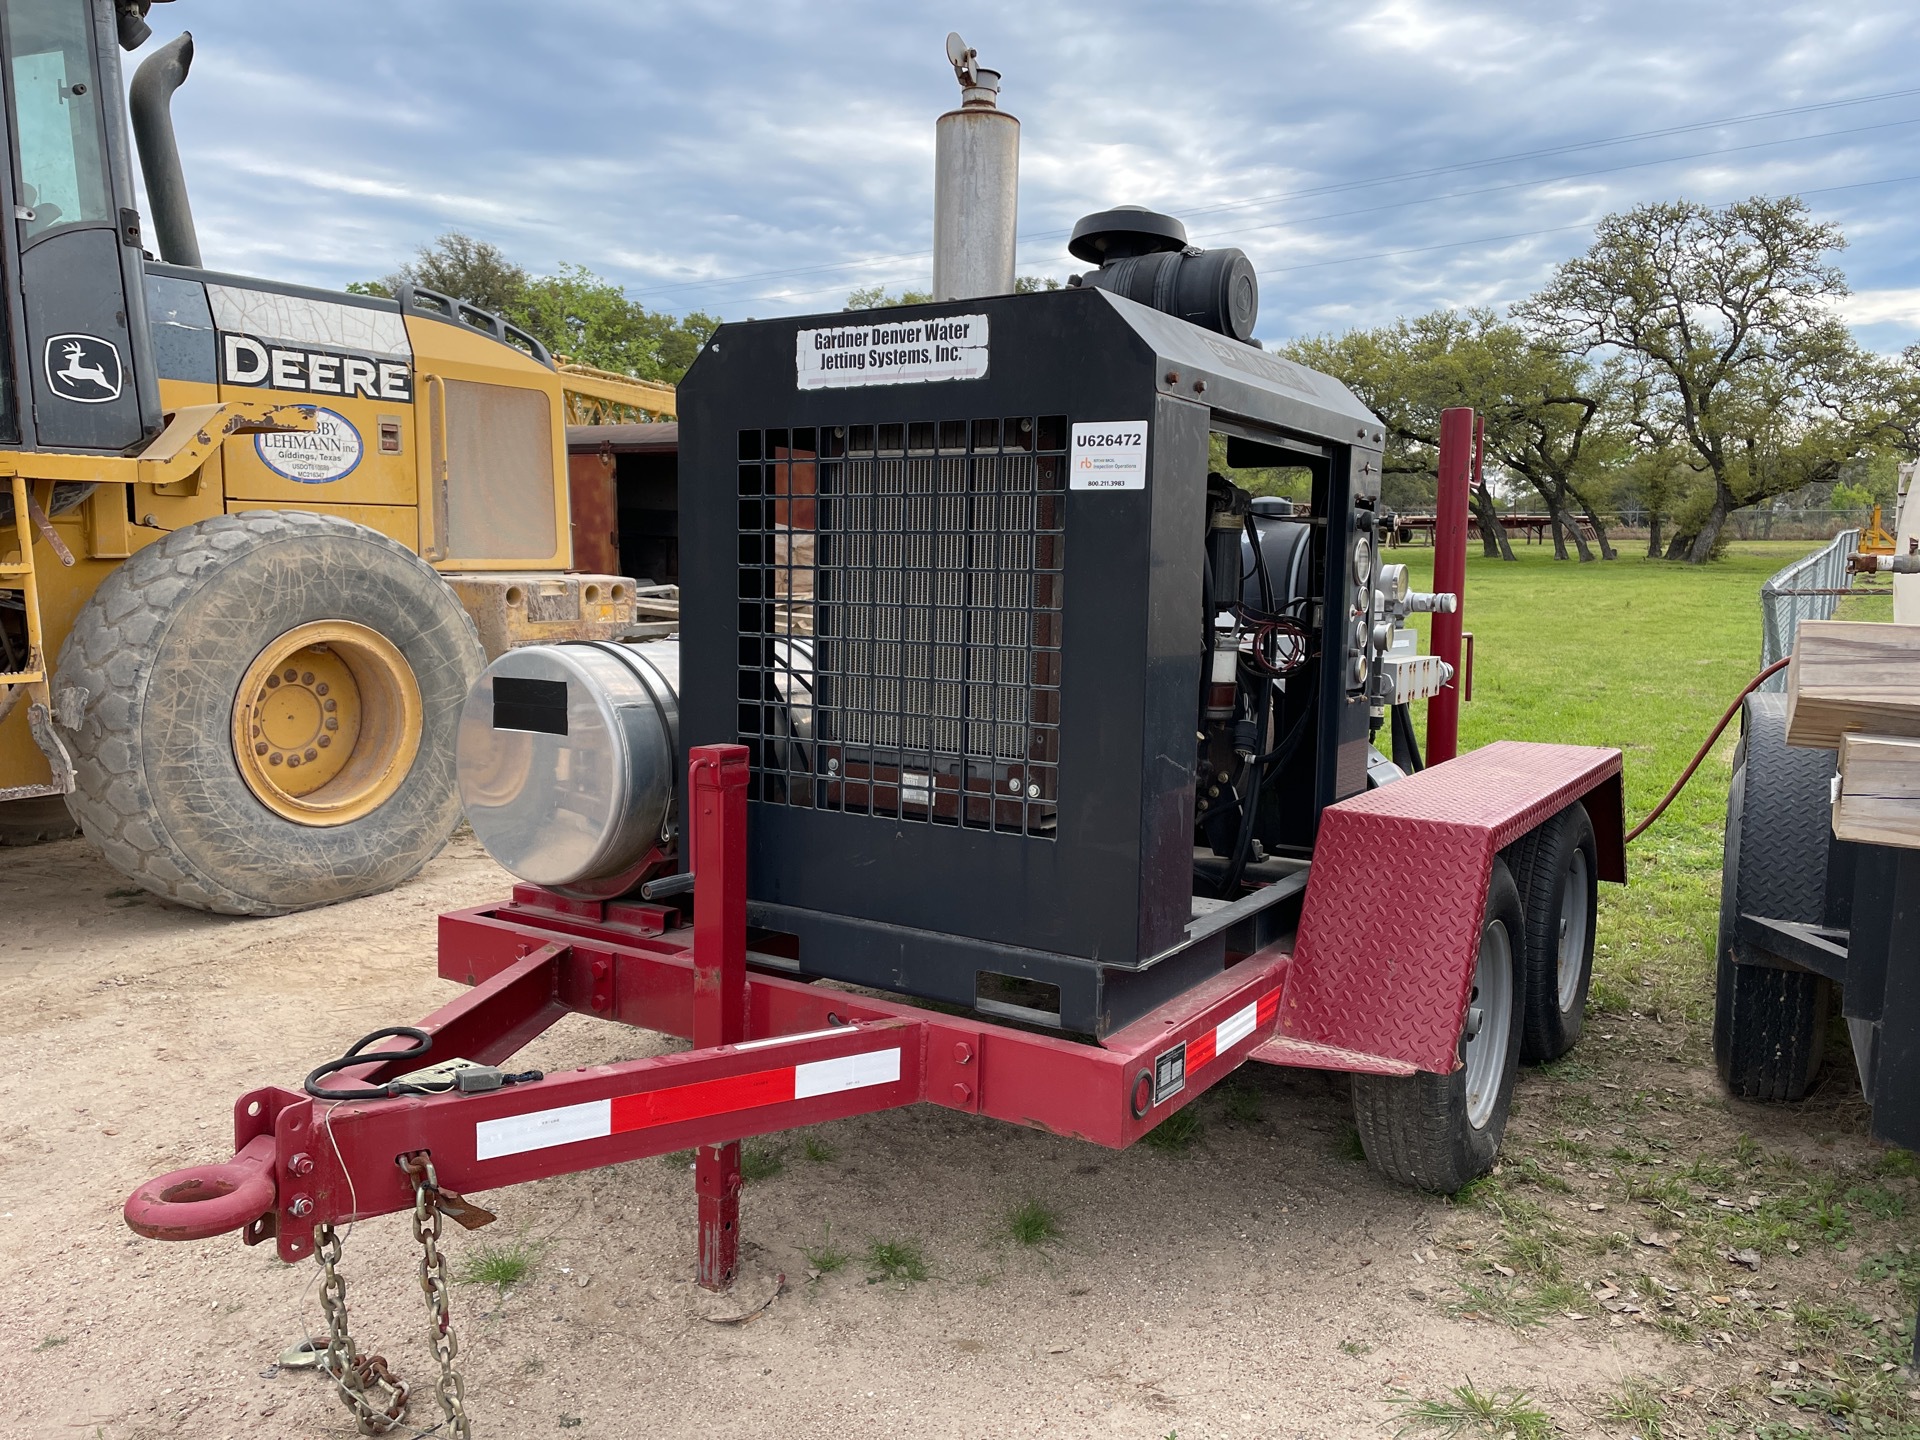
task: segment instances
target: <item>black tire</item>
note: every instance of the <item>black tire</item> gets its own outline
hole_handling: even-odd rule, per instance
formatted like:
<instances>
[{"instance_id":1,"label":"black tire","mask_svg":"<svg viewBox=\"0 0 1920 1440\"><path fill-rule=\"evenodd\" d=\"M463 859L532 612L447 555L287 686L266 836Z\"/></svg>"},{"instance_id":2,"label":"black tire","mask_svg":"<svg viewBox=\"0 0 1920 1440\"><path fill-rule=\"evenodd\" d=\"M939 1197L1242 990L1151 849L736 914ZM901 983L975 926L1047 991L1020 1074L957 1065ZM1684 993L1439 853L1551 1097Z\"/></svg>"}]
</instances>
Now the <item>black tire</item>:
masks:
<instances>
[{"instance_id":1,"label":"black tire","mask_svg":"<svg viewBox=\"0 0 1920 1440\"><path fill-rule=\"evenodd\" d=\"M1516 884L1505 862L1496 857L1489 883L1483 923L1482 956L1487 956L1490 933L1498 924L1506 933L1506 965L1511 986L1503 1045L1488 1053L1498 1066L1489 1072L1493 1089L1490 1107L1476 1119L1468 1084L1469 1067L1464 1061L1478 990L1471 1001L1459 1045L1464 1062L1448 1075L1421 1072L1407 1078L1354 1074L1352 1088L1356 1125L1369 1163L1389 1180L1448 1195L1492 1169L1504 1130L1518 1067L1525 1002L1526 969L1523 957L1524 914Z\"/></svg>"},{"instance_id":2,"label":"black tire","mask_svg":"<svg viewBox=\"0 0 1920 1440\"><path fill-rule=\"evenodd\" d=\"M1585 805L1577 801L1537 827L1508 850L1507 857L1521 895L1525 919L1526 1006L1521 1046L1521 1062L1539 1065L1569 1053L1583 1033L1585 1007L1591 980L1597 917L1597 843Z\"/></svg>"},{"instance_id":3,"label":"black tire","mask_svg":"<svg viewBox=\"0 0 1920 1440\"><path fill-rule=\"evenodd\" d=\"M187 906L228 914L280 915L384 890L414 875L443 845L459 820L453 751L459 713L484 660L473 626L446 583L415 555L379 533L338 518L294 511L223 515L188 527L137 553L105 581L83 609L61 651L55 693L86 692L71 744L77 773L71 811L114 868L154 893ZM233 720L238 687L255 658L297 626L323 621L348 621L373 631L398 650L419 689L420 744L391 794L364 816L337 825L305 824L270 810L247 784L234 754Z\"/></svg>"},{"instance_id":4,"label":"black tire","mask_svg":"<svg viewBox=\"0 0 1920 1440\"><path fill-rule=\"evenodd\" d=\"M79 833L79 827L70 813L64 798L58 795L0 802L0 847L25 846L72 837Z\"/></svg>"},{"instance_id":5,"label":"black tire","mask_svg":"<svg viewBox=\"0 0 1920 1440\"><path fill-rule=\"evenodd\" d=\"M1779 966L1737 963L1736 920L1740 912L1813 925L1823 922L1830 827L1830 779L1835 767L1835 751L1789 747L1785 742L1786 697L1765 692L1748 697L1743 715L1743 735L1729 794L1716 957L1714 1051L1719 1074L1733 1096L1756 1101L1796 1101L1805 1096L1822 1062L1832 986L1824 976Z\"/></svg>"}]
</instances>

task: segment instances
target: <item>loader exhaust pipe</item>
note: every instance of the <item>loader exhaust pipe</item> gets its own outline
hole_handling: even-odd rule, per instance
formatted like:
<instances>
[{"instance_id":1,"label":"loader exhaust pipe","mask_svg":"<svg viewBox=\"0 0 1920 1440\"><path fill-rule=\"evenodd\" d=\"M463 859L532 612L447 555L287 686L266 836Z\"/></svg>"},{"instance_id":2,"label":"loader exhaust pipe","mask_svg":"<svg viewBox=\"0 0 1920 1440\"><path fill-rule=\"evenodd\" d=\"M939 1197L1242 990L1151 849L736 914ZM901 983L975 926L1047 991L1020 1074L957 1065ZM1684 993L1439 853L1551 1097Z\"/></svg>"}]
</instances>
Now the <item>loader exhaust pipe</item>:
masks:
<instances>
[{"instance_id":1,"label":"loader exhaust pipe","mask_svg":"<svg viewBox=\"0 0 1920 1440\"><path fill-rule=\"evenodd\" d=\"M938 301L1010 294L1014 291L1020 121L997 107L1000 73L978 66L976 54L955 32L947 37L947 53L963 91L961 107L943 114L937 121L933 296Z\"/></svg>"},{"instance_id":2,"label":"loader exhaust pipe","mask_svg":"<svg viewBox=\"0 0 1920 1440\"><path fill-rule=\"evenodd\" d=\"M203 264L170 110L171 97L188 76L194 52L192 36L187 31L152 54L138 67L130 87L131 121L149 201L152 223L162 261L197 268Z\"/></svg>"}]
</instances>

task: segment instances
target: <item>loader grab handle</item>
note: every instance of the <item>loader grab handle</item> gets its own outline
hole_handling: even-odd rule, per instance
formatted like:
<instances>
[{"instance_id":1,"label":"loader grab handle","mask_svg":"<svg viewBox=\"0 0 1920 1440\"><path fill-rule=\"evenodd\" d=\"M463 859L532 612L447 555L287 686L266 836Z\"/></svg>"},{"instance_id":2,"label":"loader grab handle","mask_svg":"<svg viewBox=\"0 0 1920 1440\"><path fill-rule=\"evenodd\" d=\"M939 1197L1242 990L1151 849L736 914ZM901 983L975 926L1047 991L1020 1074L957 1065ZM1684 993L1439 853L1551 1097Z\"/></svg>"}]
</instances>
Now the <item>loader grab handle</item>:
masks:
<instances>
[{"instance_id":1,"label":"loader grab handle","mask_svg":"<svg viewBox=\"0 0 1920 1440\"><path fill-rule=\"evenodd\" d=\"M127 1226L146 1238L172 1241L205 1239L242 1228L276 1208L276 1193L272 1174L275 1146L272 1134L257 1136L228 1162L187 1167L146 1181L131 1194L122 1209Z\"/></svg>"}]
</instances>

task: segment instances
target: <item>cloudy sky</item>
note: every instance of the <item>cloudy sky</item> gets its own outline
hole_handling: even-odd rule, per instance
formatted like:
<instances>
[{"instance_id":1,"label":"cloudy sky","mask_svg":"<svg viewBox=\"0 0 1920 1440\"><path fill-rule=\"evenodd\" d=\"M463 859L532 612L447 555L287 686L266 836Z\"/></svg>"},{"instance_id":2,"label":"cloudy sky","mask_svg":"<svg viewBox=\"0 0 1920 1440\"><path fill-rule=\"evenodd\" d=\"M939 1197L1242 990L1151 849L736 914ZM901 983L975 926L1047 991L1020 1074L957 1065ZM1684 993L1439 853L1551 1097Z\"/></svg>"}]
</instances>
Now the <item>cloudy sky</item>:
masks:
<instances>
[{"instance_id":1,"label":"cloudy sky","mask_svg":"<svg viewBox=\"0 0 1920 1440\"><path fill-rule=\"evenodd\" d=\"M1142 204L1184 217L1195 244L1241 246L1259 270L1265 341L1380 322L1440 305L1505 304L1533 290L1609 210L1680 196L1711 203L1795 191L1848 234L1849 316L1869 345L1892 350L1920 336L1920 12L1912 0L1554 0L1283 0L1260 4L953 0L948 4L591 0L183 0L154 7L155 44L190 27L198 57L175 107L206 260L213 267L332 286L379 275L447 229L491 240L535 272L573 261L612 277L652 308L739 317L839 308L852 287L925 285L930 272L933 120L958 97L942 41L954 27L1004 76L1003 105L1023 121L1020 271L1063 278L1078 267L1063 250L1074 218L1117 203Z\"/></svg>"}]
</instances>

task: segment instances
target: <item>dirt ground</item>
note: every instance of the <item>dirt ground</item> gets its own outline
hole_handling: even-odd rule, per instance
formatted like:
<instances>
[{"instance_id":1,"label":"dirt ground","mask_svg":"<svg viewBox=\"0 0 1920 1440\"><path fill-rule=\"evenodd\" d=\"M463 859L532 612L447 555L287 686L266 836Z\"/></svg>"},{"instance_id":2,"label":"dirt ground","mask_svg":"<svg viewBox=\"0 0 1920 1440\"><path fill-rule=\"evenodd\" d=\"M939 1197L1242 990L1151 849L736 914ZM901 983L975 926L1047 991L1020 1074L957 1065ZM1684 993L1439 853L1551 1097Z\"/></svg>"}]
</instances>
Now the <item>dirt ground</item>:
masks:
<instances>
[{"instance_id":1,"label":"dirt ground","mask_svg":"<svg viewBox=\"0 0 1920 1440\"><path fill-rule=\"evenodd\" d=\"M1117 1436L1211 1440L1391 1434L1412 1399L1523 1390L1560 1435L1840 1433L1853 1413L1794 1389L1800 1370L1844 1363L1771 1315L1807 1295L1867 1317L1898 1347L1903 1278L1863 1274L1863 1254L1905 1255L1920 1183L1865 1140L1857 1102L1792 1109L1729 1107L1698 1055L1678 1056L1658 1024L1630 1016L1594 1027L1578 1070L1523 1076L1504 1176L1478 1199L1453 1204L1388 1186L1355 1160L1344 1079L1252 1067L1231 1094L1207 1099L1195 1144L1117 1153L927 1108L834 1123L776 1143L777 1171L748 1185L742 1222L757 1265L785 1272L785 1292L744 1325L704 1319L691 1289L694 1203L687 1165L657 1159L484 1196L498 1224L447 1242L458 1269L486 1250L532 1262L505 1292L473 1279L455 1286L454 1313L477 1436ZM392 894L286 919L235 921L188 913L129 890L79 840L0 854L0 1276L0 1434L27 1436L349 1436L351 1420L315 1373L275 1368L283 1348L320 1326L313 1265L289 1268L236 1240L166 1245L132 1237L119 1218L124 1194L149 1174L229 1156L231 1101L259 1082L288 1084L370 1028L415 1020L454 992L434 975L434 916L504 895L508 879L464 835L420 877ZM1689 1270L1660 1225L1701 1226L1717 1204L1757 1217L1759 1180L1651 1191L1633 1178L1721 1152L1808 1171L1876 1176L1873 1217L1838 1199L1847 1235L1762 1244L1754 1269L1720 1260L1706 1231ZM399 1216L359 1225L345 1242L355 1336L422 1387L412 1417L424 1430L435 1416L414 1250ZM570 1019L524 1053L546 1068L648 1053L660 1038ZM875 1282L866 1252L875 1240L920 1246L930 1274L919 1283ZM1009 1212L1031 1199L1058 1216L1058 1239L1024 1247L1007 1234ZM806 1250L846 1252L846 1264L816 1276ZM1533 1236L1565 1262L1528 1270ZM1653 1421L1628 1416L1632 1396L1652 1396Z\"/></svg>"}]
</instances>

